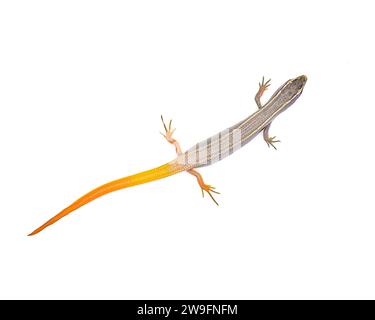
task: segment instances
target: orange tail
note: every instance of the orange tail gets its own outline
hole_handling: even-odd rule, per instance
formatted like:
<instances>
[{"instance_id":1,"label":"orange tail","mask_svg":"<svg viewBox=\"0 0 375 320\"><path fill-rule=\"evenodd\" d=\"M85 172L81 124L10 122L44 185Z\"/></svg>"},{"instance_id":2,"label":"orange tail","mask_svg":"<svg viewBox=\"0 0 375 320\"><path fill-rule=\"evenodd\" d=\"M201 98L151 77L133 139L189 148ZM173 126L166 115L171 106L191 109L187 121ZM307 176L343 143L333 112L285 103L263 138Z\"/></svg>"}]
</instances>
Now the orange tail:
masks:
<instances>
[{"instance_id":1,"label":"orange tail","mask_svg":"<svg viewBox=\"0 0 375 320\"><path fill-rule=\"evenodd\" d=\"M175 164L168 163L156 168L123 178L107 183L93 190L86 194L64 209L59 213L28 235L30 236L34 235L38 233L47 227L53 224L59 220L73 211L90 202L108 193L129 187L149 182L167 177L182 171L184 171L183 166L179 166Z\"/></svg>"}]
</instances>

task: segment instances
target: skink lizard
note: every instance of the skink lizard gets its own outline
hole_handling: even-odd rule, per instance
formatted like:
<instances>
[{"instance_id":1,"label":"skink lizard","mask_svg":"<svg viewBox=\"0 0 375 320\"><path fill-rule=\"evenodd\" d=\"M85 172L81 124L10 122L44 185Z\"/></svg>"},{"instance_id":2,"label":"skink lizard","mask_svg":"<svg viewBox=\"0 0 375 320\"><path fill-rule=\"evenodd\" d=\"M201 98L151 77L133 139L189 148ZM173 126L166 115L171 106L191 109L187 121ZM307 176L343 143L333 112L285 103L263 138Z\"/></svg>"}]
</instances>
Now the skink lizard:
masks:
<instances>
[{"instance_id":1,"label":"skink lizard","mask_svg":"<svg viewBox=\"0 0 375 320\"><path fill-rule=\"evenodd\" d=\"M286 81L272 96L266 104L262 105L260 100L263 94L268 88L270 84L270 80L264 82L264 76L255 97L255 101L259 109L248 117L229 128L222 131L214 136L202 141L191 148L187 151L183 152L177 140L173 138L174 129L172 129L172 121L170 120L168 126L165 123L163 117L161 117L165 132L162 134L168 142L174 146L178 157L172 161L153 169L122 178L105 184L96 188L83 196L64 209L41 226L28 235L30 236L36 234L65 216L84 205L108 193L129 187L153 181L160 179L185 171L195 176L204 196L204 191L208 194L216 204L218 204L212 193L219 194L214 187L205 183L201 175L196 169L202 167L209 165L223 159L246 144L262 131L264 139L268 145L276 149L274 143L281 142L274 137L269 137L269 130L272 120L294 103L302 93L307 79L305 74L296 78Z\"/></svg>"}]
</instances>

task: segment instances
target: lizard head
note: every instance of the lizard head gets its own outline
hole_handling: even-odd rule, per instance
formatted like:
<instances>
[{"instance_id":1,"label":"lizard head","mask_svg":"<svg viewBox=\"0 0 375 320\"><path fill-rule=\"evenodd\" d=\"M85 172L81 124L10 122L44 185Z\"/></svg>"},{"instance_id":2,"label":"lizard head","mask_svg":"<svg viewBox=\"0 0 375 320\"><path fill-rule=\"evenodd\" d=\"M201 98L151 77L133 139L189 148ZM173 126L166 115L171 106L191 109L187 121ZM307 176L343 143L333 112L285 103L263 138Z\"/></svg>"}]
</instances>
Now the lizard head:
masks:
<instances>
[{"instance_id":1,"label":"lizard head","mask_svg":"<svg viewBox=\"0 0 375 320\"><path fill-rule=\"evenodd\" d=\"M288 80L282 87L281 98L283 102L284 100L285 106L284 110L285 109L294 103L299 97L302 93L305 85L307 81L307 77L305 75L301 75L301 76Z\"/></svg>"},{"instance_id":2,"label":"lizard head","mask_svg":"<svg viewBox=\"0 0 375 320\"><path fill-rule=\"evenodd\" d=\"M303 75L300 76L294 79L291 79L289 85L289 91L295 95L297 95L299 96L302 92L305 85L307 81L307 76Z\"/></svg>"},{"instance_id":3,"label":"lizard head","mask_svg":"<svg viewBox=\"0 0 375 320\"><path fill-rule=\"evenodd\" d=\"M303 89L304 86L307 81L307 77L306 75L302 75L298 77L294 79L293 78L293 83L299 87L299 89Z\"/></svg>"}]
</instances>

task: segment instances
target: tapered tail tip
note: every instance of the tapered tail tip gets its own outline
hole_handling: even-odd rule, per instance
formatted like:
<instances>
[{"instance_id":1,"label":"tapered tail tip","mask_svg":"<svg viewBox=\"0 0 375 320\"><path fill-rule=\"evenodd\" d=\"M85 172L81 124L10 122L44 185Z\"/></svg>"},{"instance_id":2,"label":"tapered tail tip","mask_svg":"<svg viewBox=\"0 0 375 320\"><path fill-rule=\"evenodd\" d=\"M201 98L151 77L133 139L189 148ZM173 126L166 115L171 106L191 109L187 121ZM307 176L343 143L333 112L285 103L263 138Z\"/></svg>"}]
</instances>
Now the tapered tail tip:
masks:
<instances>
[{"instance_id":1,"label":"tapered tail tip","mask_svg":"<svg viewBox=\"0 0 375 320\"><path fill-rule=\"evenodd\" d=\"M40 227L36 229L32 232L27 235L28 236L33 236L40 232L41 231L46 227L43 226L41 227Z\"/></svg>"}]
</instances>

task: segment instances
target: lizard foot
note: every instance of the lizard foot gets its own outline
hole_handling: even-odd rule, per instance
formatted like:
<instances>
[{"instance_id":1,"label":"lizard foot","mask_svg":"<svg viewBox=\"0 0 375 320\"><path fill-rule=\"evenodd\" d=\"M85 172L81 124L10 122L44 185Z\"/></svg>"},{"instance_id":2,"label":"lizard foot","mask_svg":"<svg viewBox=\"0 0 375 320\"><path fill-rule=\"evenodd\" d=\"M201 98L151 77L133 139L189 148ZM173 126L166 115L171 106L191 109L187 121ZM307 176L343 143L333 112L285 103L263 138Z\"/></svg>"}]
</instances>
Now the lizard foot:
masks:
<instances>
[{"instance_id":1,"label":"lizard foot","mask_svg":"<svg viewBox=\"0 0 375 320\"><path fill-rule=\"evenodd\" d=\"M262 77L262 82L259 83L259 95L261 96L264 92L265 91L267 90L271 83L270 84L271 80L272 79L270 79L265 82L264 81L264 77Z\"/></svg>"},{"instance_id":2,"label":"lizard foot","mask_svg":"<svg viewBox=\"0 0 375 320\"><path fill-rule=\"evenodd\" d=\"M213 189L215 189L216 188L210 185L204 184L202 186L201 184L202 197L204 197L204 191L208 193L208 194L215 203L217 205L219 205L217 201L214 198L212 194L212 193L219 194L221 194Z\"/></svg>"},{"instance_id":3,"label":"lizard foot","mask_svg":"<svg viewBox=\"0 0 375 320\"><path fill-rule=\"evenodd\" d=\"M172 120L169 121L168 129L164 121L163 116L161 116L161 119L165 130L165 134L161 132L160 133L168 142L172 144L176 141L172 136L176 129L172 129L171 124L172 126Z\"/></svg>"},{"instance_id":4,"label":"lizard foot","mask_svg":"<svg viewBox=\"0 0 375 320\"><path fill-rule=\"evenodd\" d=\"M276 137L275 136L273 137L269 137L269 138L265 140L269 148L270 146L271 145L276 151L277 149L274 144L274 143L281 142L280 140L275 140Z\"/></svg>"}]
</instances>

